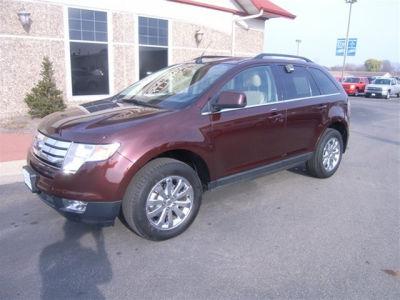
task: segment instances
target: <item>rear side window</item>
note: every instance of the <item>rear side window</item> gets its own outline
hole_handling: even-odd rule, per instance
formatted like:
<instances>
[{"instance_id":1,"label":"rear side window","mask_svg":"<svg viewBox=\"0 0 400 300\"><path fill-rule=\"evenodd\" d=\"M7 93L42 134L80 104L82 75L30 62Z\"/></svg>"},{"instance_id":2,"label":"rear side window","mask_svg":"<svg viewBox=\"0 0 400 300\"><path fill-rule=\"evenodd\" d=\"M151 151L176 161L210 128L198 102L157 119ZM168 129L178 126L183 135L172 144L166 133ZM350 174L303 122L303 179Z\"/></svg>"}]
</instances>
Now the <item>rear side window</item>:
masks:
<instances>
[{"instance_id":1,"label":"rear side window","mask_svg":"<svg viewBox=\"0 0 400 300\"><path fill-rule=\"evenodd\" d=\"M309 70L312 74L322 94L333 94L338 92L338 88L336 86L332 81L325 73L318 69L313 68L309 68ZM354 82L359 82L360 80L359 78L355 78L358 79Z\"/></svg>"},{"instance_id":2,"label":"rear side window","mask_svg":"<svg viewBox=\"0 0 400 300\"><path fill-rule=\"evenodd\" d=\"M313 79L308 71L304 67L298 66L294 66L294 71L290 73L286 72L285 66L278 66L277 72L283 86L283 96L284 100L288 100L292 99L303 98L320 95L319 91Z\"/></svg>"}]
</instances>

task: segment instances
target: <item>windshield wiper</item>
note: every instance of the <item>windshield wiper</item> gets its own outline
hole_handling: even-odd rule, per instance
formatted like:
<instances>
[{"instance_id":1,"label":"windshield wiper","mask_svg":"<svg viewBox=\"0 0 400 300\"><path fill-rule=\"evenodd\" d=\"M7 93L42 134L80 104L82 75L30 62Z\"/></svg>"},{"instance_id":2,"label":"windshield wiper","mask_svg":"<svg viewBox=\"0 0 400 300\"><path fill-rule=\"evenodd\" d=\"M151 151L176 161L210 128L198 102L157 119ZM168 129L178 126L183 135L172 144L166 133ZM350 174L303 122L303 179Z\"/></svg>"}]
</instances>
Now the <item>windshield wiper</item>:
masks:
<instances>
[{"instance_id":1,"label":"windshield wiper","mask_svg":"<svg viewBox=\"0 0 400 300\"><path fill-rule=\"evenodd\" d=\"M133 98L123 98L122 101L135 104L136 105L142 106L155 108L159 108L159 106L147 103L146 102L137 100Z\"/></svg>"}]
</instances>

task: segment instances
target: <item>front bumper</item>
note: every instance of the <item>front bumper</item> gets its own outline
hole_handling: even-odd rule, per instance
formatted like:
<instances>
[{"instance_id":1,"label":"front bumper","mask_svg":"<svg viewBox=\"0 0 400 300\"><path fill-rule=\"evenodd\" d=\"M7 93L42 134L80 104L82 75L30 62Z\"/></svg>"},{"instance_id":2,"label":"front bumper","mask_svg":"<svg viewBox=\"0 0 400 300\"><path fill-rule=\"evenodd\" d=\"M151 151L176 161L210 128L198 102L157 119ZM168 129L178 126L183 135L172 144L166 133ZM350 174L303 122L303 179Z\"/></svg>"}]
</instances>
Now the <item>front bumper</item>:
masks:
<instances>
[{"instance_id":1,"label":"front bumper","mask_svg":"<svg viewBox=\"0 0 400 300\"><path fill-rule=\"evenodd\" d=\"M85 202L80 199L68 199L55 196L41 190L37 185L39 174L29 166L24 166L25 173L29 173L30 183L28 186L31 191L32 192L37 194L41 200L54 209L59 213L68 219L74 221L91 224L99 224L107 226L112 224L113 226L115 218L119 215L122 201L103 202L89 201ZM83 210L74 210L70 208L69 204L76 201L82 202L85 206Z\"/></svg>"},{"instance_id":2,"label":"front bumper","mask_svg":"<svg viewBox=\"0 0 400 300\"><path fill-rule=\"evenodd\" d=\"M382 97L387 96L388 91L371 91L367 90L366 92L365 90L365 96L370 97Z\"/></svg>"},{"instance_id":3,"label":"front bumper","mask_svg":"<svg viewBox=\"0 0 400 300\"><path fill-rule=\"evenodd\" d=\"M83 213L75 212L68 210L65 204L64 199L47 194L41 191L38 195L41 200L54 209L59 213L68 219L73 221L85 223L90 224L99 224L107 226L114 224L114 220L119 214L121 205L121 201L111 202L87 202L86 208Z\"/></svg>"}]
</instances>

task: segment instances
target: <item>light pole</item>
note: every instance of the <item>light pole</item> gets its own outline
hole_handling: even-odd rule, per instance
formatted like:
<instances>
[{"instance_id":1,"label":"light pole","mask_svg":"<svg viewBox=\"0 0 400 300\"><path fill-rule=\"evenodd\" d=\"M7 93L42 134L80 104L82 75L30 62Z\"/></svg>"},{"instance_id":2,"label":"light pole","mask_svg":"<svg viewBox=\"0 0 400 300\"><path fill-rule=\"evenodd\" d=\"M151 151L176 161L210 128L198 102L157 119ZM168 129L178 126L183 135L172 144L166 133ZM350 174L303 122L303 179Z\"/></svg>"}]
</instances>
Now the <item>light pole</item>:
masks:
<instances>
[{"instance_id":1,"label":"light pole","mask_svg":"<svg viewBox=\"0 0 400 300\"><path fill-rule=\"evenodd\" d=\"M344 72L345 68L347 54L348 44L348 39L350 26L352 7L352 5L358 1L356 0L346 0L344 1L348 4L350 4L349 9L349 14L347 27L347 31L346 35L344 52L343 63L341 77L341 81L343 81Z\"/></svg>"},{"instance_id":2,"label":"light pole","mask_svg":"<svg viewBox=\"0 0 400 300\"><path fill-rule=\"evenodd\" d=\"M297 55L296 53L297 57L299 54L299 50L300 44L302 41L303 40L297 39L295 41L297 44Z\"/></svg>"}]
</instances>

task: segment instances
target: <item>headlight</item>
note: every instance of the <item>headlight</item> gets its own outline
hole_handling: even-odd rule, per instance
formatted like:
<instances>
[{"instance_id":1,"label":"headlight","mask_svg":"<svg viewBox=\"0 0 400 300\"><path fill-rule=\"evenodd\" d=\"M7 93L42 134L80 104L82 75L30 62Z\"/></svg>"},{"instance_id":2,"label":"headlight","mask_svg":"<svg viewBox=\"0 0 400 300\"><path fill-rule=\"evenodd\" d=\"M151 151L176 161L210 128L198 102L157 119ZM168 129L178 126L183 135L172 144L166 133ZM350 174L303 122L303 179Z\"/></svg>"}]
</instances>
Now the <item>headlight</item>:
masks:
<instances>
[{"instance_id":1,"label":"headlight","mask_svg":"<svg viewBox=\"0 0 400 300\"><path fill-rule=\"evenodd\" d=\"M45 136L39 132L38 132L33 141L32 148L33 152L38 156L39 156L39 150L43 147L44 143Z\"/></svg>"},{"instance_id":2,"label":"headlight","mask_svg":"<svg viewBox=\"0 0 400 300\"><path fill-rule=\"evenodd\" d=\"M120 144L116 143L101 145L82 144L78 143L72 143L68 151L63 163L63 171L67 173L74 173L86 162L101 161L106 160L112 156L117 150L120 146Z\"/></svg>"},{"instance_id":3,"label":"headlight","mask_svg":"<svg viewBox=\"0 0 400 300\"><path fill-rule=\"evenodd\" d=\"M355 89L355 85L350 85L350 89Z\"/></svg>"}]
</instances>

